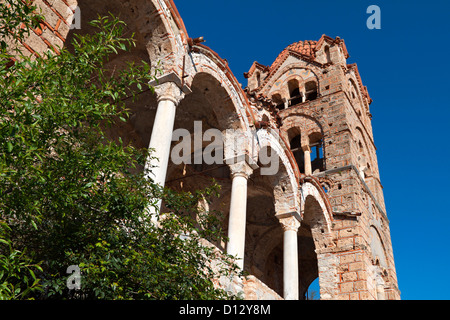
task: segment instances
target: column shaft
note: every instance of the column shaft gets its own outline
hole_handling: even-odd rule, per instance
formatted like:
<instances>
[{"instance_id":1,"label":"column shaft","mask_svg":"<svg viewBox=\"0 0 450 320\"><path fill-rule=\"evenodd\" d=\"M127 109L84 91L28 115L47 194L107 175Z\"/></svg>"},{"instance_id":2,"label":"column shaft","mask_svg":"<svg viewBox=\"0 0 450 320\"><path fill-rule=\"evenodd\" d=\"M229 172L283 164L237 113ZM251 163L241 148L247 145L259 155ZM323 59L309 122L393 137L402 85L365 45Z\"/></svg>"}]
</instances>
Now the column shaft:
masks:
<instances>
[{"instance_id":1,"label":"column shaft","mask_svg":"<svg viewBox=\"0 0 450 320\"><path fill-rule=\"evenodd\" d=\"M159 101L156 115L150 141L149 148L153 150L151 154L152 158L155 157L155 159L150 159L148 162L149 169L151 170L151 177L153 178L154 182L164 186L169 159L171 142L176 110L176 106L174 102L170 100L162 100Z\"/></svg>"},{"instance_id":2,"label":"column shaft","mask_svg":"<svg viewBox=\"0 0 450 320\"><path fill-rule=\"evenodd\" d=\"M300 226L299 218L297 212L292 212L290 213L277 215L284 231L283 240L283 294L285 300L299 300L299 279L298 256L297 233Z\"/></svg>"},{"instance_id":3,"label":"column shaft","mask_svg":"<svg viewBox=\"0 0 450 320\"><path fill-rule=\"evenodd\" d=\"M176 108L180 101L184 98L184 94L175 82L165 82L154 88L158 98L158 104L149 145L150 153L145 166L145 174L147 178L151 178L156 183L164 188L170 155L170 150L172 139L173 129L175 120ZM161 205L161 199L155 207L151 206L148 210L150 215L154 216L157 210Z\"/></svg>"},{"instance_id":4,"label":"column shaft","mask_svg":"<svg viewBox=\"0 0 450 320\"><path fill-rule=\"evenodd\" d=\"M247 194L247 177L240 175L235 175L233 178L229 218L228 233L229 241L227 247L227 253L237 257L236 263L242 270L244 266L245 242L246 218Z\"/></svg>"},{"instance_id":5,"label":"column shaft","mask_svg":"<svg viewBox=\"0 0 450 320\"><path fill-rule=\"evenodd\" d=\"M285 300L298 300L299 296L299 284L298 265L297 232L293 230L288 230L284 232L284 237L283 258L284 262L283 267L283 292Z\"/></svg>"},{"instance_id":6,"label":"column shaft","mask_svg":"<svg viewBox=\"0 0 450 320\"><path fill-rule=\"evenodd\" d=\"M253 170L247 163L246 161L239 161L238 163L232 164L230 166L232 181L232 187L230 205L228 228L228 235L229 241L227 245L227 253L237 258L236 263L242 270L244 267L245 242L246 224L247 194L247 181Z\"/></svg>"},{"instance_id":7,"label":"column shaft","mask_svg":"<svg viewBox=\"0 0 450 320\"><path fill-rule=\"evenodd\" d=\"M309 146L306 148L304 148L304 153L305 175L311 175L312 173L311 156L311 151L309 147Z\"/></svg>"}]
</instances>

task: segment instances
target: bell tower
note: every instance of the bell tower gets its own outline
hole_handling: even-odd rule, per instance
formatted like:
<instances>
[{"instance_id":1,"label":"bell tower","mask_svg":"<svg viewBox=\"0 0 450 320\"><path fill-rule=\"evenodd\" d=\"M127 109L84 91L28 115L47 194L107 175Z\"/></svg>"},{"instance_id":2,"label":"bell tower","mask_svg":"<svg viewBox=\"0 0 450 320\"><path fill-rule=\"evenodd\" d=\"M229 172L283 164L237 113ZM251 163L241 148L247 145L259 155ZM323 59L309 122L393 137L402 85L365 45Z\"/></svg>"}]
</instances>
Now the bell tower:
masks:
<instances>
[{"instance_id":1,"label":"bell tower","mask_svg":"<svg viewBox=\"0 0 450 320\"><path fill-rule=\"evenodd\" d=\"M347 64L348 53L343 39L323 36L317 41L298 41L284 49L269 67L255 62L245 75L248 80L247 94L255 101L265 101L261 105L273 116L272 126L277 128L284 143L289 145L291 156L295 161L294 168L299 178L299 194L305 194L305 182L312 181L321 185L332 212L329 222L331 240L324 241L324 226L314 227L321 218L307 198L302 198L302 219L299 233L309 234L313 239L316 258L315 263L307 264L307 257L300 252L304 246L301 240L306 238L298 236L299 260L300 296L304 293L312 278L319 277L320 299L400 299L387 215L379 173L374 138L372 132L370 106L372 101L366 88L363 84L356 64Z\"/></svg>"}]
</instances>

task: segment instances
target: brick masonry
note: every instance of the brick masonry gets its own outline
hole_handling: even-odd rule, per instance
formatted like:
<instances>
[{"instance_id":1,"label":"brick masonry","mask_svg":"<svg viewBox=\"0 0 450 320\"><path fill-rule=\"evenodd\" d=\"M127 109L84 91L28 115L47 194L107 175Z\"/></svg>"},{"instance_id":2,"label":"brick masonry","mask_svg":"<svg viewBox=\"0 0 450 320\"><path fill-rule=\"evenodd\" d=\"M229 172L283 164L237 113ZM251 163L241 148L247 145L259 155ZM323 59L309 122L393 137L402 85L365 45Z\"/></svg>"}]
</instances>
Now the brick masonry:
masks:
<instances>
[{"instance_id":1,"label":"brick masonry","mask_svg":"<svg viewBox=\"0 0 450 320\"><path fill-rule=\"evenodd\" d=\"M313 176L319 179L327 190L327 196L333 209L332 236L335 245L328 250L322 250L318 256L321 299L400 299L400 293L398 289L388 221L380 179L371 122L370 105L372 101L367 90L363 85L356 64L348 65L346 61L348 55L343 39L333 39L324 35L319 41L307 41L295 43L284 50L271 66L265 66L255 63L246 75L248 79L248 92L259 101L273 98L273 104L277 105L280 131L287 141L300 134L302 145L307 145L314 139L321 138L324 167L313 172ZM303 100L292 105L290 88L293 78L301 92L306 92L306 83L313 80L317 85L317 96L310 100ZM280 108L280 96L285 103ZM300 163L298 169L303 172ZM273 125L277 125L274 118Z\"/></svg>"},{"instance_id":2,"label":"brick masonry","mask_svg":"<svg viewBox=\"0 0 450 320\"><path fill-rule=\"evenodd\" d=\"M69 32L76 6L76 1L70 0L36 0L32 3L37 7L36 12L44 16L45 20L39 27L31 31L29 36L22 43L24 49L20 51L27 56L34 56L41 55L45 52L50 50L57 54L64 45L65 40Z\"/></svg>"}]
</instances>

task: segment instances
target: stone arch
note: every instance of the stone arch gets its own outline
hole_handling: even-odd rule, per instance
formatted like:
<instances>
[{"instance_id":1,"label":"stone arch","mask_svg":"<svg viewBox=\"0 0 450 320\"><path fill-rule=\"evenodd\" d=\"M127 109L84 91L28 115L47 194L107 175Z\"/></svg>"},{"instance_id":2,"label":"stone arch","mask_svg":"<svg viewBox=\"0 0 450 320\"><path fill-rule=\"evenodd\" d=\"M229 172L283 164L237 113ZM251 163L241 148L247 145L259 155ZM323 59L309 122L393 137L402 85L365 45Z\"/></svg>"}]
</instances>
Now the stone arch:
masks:
<instances>
[{"instance_id":1,"label":"stone arch","mask_svg":"<svg viewBox=\"0 0 450 320\"><path fill-rule=\"evenodd\" d=\"M352 77L348 77L347 94L356 113L358 118L363 119L365 118L366 112L362 98L360 90L358 88L357 83Z\"/></svg>"},{"instance_id":2,"label":"stone arch","mask_svg":"<svg viewBox=\"0 0 450 320\"><path fill-rule=\"evenodd\" d=\"M239 112L229 90L227 90L227 87L216 74L209 72L202 71L196 72L190 84L192 92L186 96L181 102L179 107L180 113L180 117L187 119L203 120L205 129L214 128L224 131L228 129L232 129L236 130L245 128L245 124L242 121L242 117ZM185 126L183 128L189 128Z\"/></svg>"},{"instance_id":3,"label":"stone arch","mask_svg":"<svg viewBox=\"0 0 450 320\"><path fill-rule=\"evenodd\" d=\"M283 124L282 131L286 132L293 127L301 127L302 119L306 119L312 121L315 125L307 129L308 134L312 133L316 131L321 133L323 137L327 136L329 132L329 128L328 124L325 119L315 112L305 108L298 108L295 111L287 113L283 120ZM285 138L289 138L286 135Z\"/></svg>"},{"instance_id":4,"label":"stone arch","mask_svg":"<svg viewBox=\"0 0 450 320\"><path fill-rule=\"evenodd\" d=\"M244 108L237 109L235 104L239 103L244 106L243 102L239 100L239 96L233 97L230 89L231 85L222 77L220 71L209 68L202 64L197 64L195 72L189 75L190 79L186 83L191 90L178 105L175 119L174 132L181 129L189 142L189 164L169 163L167 185L178 190L189 191L208 186L213 177L221 187L220 196L218 203L214 203L214 209L219 208L224 214L224 231L226 222L229 206L223 205L224 199L230 200L231 193L231 182L229 165L251 151L251 134L242 117L238 112ZM214 163L206 162L204 150L214 144L219 143L219 148L213 148L220 153L220 157L214 157ZM179 140L172 143L172 150L178 149ZM206 140L209 132L213 133L212 140ZM216 141L219 136L221 141Z\"/></svg>"},{"instance_id":5,"label":"stone arch","mask_svg":"<svg viewBox=\"0 0 450 320\"><path fill-rule=\"evenodd\" d=\"M275 186L274 193L276 193L275 208L276 213L284 213L299 210L298 184L294 170L288 157L284 145L280 143L280 139L274 130L259 129L256 133L258 141L258 159L260 155L259 152L265 148L269 148L276 153L278 164L277 172L275 173L277 182Z\"/></svg>"},{"instance_id":6,"label":"stone arch","mask_svg":"<svg viewBox=\"0 0 450 320\"><path fill-rule=\"evenodd\" d=\"M177 108L177 113L175 121L175 130L180 129L187 130L192 136L191 141L195 140L195 130L199 136L197 146L192 143L192 152L200 147L206 147L210 142L205 143L202 138L209 130L216 129L221 132L222 142L223 147L222 152L223 156L221 160L228 159L233 159L237 156L252 152L252 141L248 121L242 121L248 119L241 113L245 111L245 104L237 93L233 90L233 86L220 69L212 60L198 53L193 53L193 59L195 68L187 68L191 72L186 83L191 89L191 93L186 95ZM177 168L179 174L181 169ZM208 170L212 169L209 165ZM168 171L172 171L171 167Z\"/></svg>"},{"instance_id":7,"label":"stone arch","mask_svg":"<svg viewBox=\"0 0 450 320\"><path fill-rule=\"evenodd\" d=\"M241 128L250 131L250 123L249 118L251 118L248 102L242 89L243 88L238 87L235 79L222 64L219 57L216 56L207 49L202 47L202 51L198 50L190 53L189 66L186 67L186 71L187 75L186 80L186 84L191 86L197 74L201 73L208 74L217 81L217 82L227 93L226 101L227 99L233 104L235 111L241 122Z\"/></svg>"},{"instance_id":8,"label":"stone arch","mask_svg":"<svg viewBox=\"0 0 450 320\"><path fill-rule=\"evenodd\" d=\"M254 133L256 161L259 167L254 170L248 182L246 228L246 234L244 270L254 275L279 295L283 295L283 232L277 216L299 211L298 183L284 146L279 137L276 130L268 128L258 130ZM265 160L274 160L276 166L271 170L264 172L264 168L269 170L272 164Z\"/></svg>"},{"instance_id":9,"label":"stone arch","mask_svg":"<svg viewBox=\"0 0 450 320\"><path fill-rule=\"evenodd\" d=\"M319 278L320 294L320 299L332 299L335 295L337 291L338 274L337 271L335 257L331 252L335 246L332 228L332 211L330 203L319 183L311 177L307 177L301 186L301 196L302 218L301 227L298 234L306 235L303 238L303 250L309 253L303 267L305 270L300 283L300 293L304 294L311 283L317 278Z\"/></svg>"},{"instance_id":10,"label":"stone arch","mask_svg":"<svg viewBox=\"0 0 450 320\"><path fill-rule=\"evenodd\" d=\"M283 231L277 217L294 212L300 212L298 190L298 183L284 146L280 141L276 131L269 128L256 131L258 159L258 169L254 171L253 175L249 182L247 212L247 221L248 233L246 239L246 271L256 276L271 289L281 296L283 295ZM263 158L267 151L271 159L275 158L278 161L276 171L266 175L262 175L264 164Z\"/></svg>"},{"instance_id":11,"label":"stone arch","mask_svg":"<svg viewBox=\"0 0 450 320\"><path fill-rule=\"evenodd\" d=\"M161 68L164 73L174 70L181 61L185 51L185 45L187 42L187 33L182 23L177 11L172 2L153 0L143 0L131 1L123 1L124 4L136 9L132 12L136 15L134 19L136 26L138 41L140 40L145 44L153 69Z\"/></svg>"},{"instance_id":12,"label":"stone arch","mask_svg":"<svg viewBox=\"0 0 450 320\"><path fill-rule=\"evenodd\" d=\"M307 181L302 184L300 188L301 206L302 217L305 218L304 215L306 207L307 199L311 202L313 198L317 204L314 208L318 210L319 216L314 217L314 224L321 220L323 226L329 234L332 229L331 224L333 220L332 212L332 208L327 196L324 191L321 187L319 182L310 180L312 181Z\"/></svg>"},{"instance_id":13,"label":"stone arch","mask_svg":"<svg viewBox=\"0 0 450 320\"><path fill-rule=\"evenodd\" d=\"M303 162L303 152L300 148L311 145L311 143L316 144L315 148L319 148L319 159L314 153L315 160L314 165L318 170L322 171L326 168L325 149L326 147L324 142L326 135L323 126L327 124L319 117L313 113L308 111L304 112L302 111L289 114L283 122L283 125L281 133L285 141L287 141L290 146L291 150L294 154L295 159L299 172L303 173L305 168L302 168ZM301 140L300 142L301 146L298 146L298 142L294 147L292 143L294 138L298 138L299 135ZM292 148L297 149L294 152Z\"/></svg>"},{"instance_id":14,"label":"stone arch","mask_svg":"<svg viewBox=\"0 0 450 320\"><path fill-rule=\"evenodd\" d=\"M379 227L372 223L369 228L369 242L370 250L372 254L372 265L369 269L369 275L372 282L373 290L375 291L373 295L377 297L377 300L386 300L386 290L388 287L387 271L389 268L389 262L386 249L385 244L383 240L382 235L379 231Z\"/></svg>"},{"instance_id":15,"label":"stone arch","mask_svg":"<svg viewBox=\"0 0 450 320\"><path fill-rule=\"evenodd\" d=\"M287 81L291 80L295 76L302 79L301 83L304 87L304 84L308 79L312 77L317 84L318 95L320 95L320 83L318 73L319 75L321 71L317 68L309 66L305 66L303 62L297 63L292 63L278 70L275 74L271 75L264 85L264 90L269 96L272 91L279 90L279 88L286 87Z\"/></svg>"},{"instance_id":16,"label":"stone arch","mask_svg":"<svg viewBox=\"0 0 450 320\"><path fill-rule=\"evenodd\" d=\"M78 0L75 4L80 8L81 16L81 25L79 30L75 29L69 33L68 39L75 33L88 33L93 32L94 28L88 24L92 20L97 19L98 15L105 16L111 13L118 17L127 24L125 32L130 34L134 33L137 47L131 50L140 56L146 55L146 60L150 60L152 67L161 69L163 73L173 70L183 55L185 42L187 37L184 26L180 25L180 19L171 4L165 1L151 0L138 0L134 1L130 0L111 0L107 2L100 0Z\"/></svg>"}]
</instances>

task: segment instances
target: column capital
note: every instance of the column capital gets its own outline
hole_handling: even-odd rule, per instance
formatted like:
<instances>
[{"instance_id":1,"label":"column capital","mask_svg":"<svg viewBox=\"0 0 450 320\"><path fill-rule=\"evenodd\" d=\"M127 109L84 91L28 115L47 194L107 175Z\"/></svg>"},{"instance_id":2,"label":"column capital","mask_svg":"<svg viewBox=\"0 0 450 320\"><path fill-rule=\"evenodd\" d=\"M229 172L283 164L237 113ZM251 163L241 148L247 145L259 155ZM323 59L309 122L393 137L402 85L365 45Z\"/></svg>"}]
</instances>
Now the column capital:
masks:
<instances>
[{"instance_id":1,"label":"column capital","mask_svg":"<svg viewBox=\"0 0 450 320\"><path fill-rule=\"evenodd\" d=\"M244 160L238 162L230 164L229 165L231 172L232 179L233 178L239 176L245 177L247 180L253 172L254 169Z\"/></svg>"},{"instance_id":2,"label":"column capital","mask_svg":"<svg viewBox=\"0 0 450 320\"><path fill-rule=\"evenodd\" d=\"M149 85L153 86L158 98L158 102L164 100L169 100L175 103L175 105L178 105L185 95L191 93L191 89L187 86L175 72L171 72L149 82Z\"/></svg>"},{"instance_id":3,"label":"column capital","mask_svg":"<svg viewBox=\"0 0 450 320\"><path fill-rule=\"evenodd\" d=\"M301 147L304 152L306 151L311 152L311 148L310 148L309 144L307 145L302 145L302 147Z\"/></svg>"},{"instance_id":4,"label":"column capital","mask_svg":"<svg viewBox=\"0 0 450 320\"><path fill-rule=\"evenodd\" d=\"M180 89L176 83L172 82L166 82L154 87L155 93L156 93L158 102L162 101L167 100L171 101L177 106L180 102L185 96L185 93Z\"/></svg>"},{"instance_id":5,"label":"column capital","mask_svg":"<svg viewBox=\"0 0 450 320\"><path fill-rule=\"evenodd\" d=\"M276 216L278 219L284 231L293 231L297 232L301 224L301 220L300 215L296 212L288 212L290 213L277 214Z\"/></svg>"}]
</instances>

